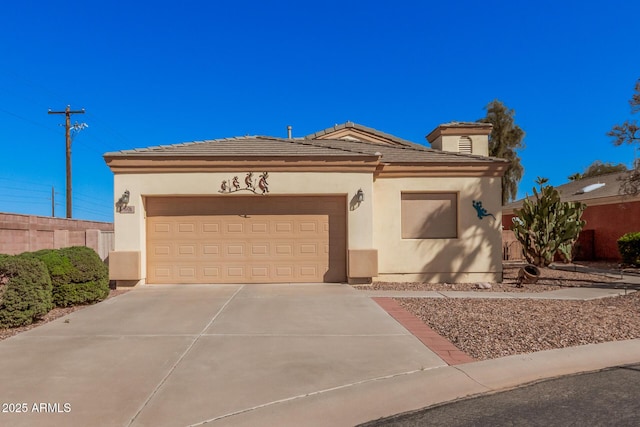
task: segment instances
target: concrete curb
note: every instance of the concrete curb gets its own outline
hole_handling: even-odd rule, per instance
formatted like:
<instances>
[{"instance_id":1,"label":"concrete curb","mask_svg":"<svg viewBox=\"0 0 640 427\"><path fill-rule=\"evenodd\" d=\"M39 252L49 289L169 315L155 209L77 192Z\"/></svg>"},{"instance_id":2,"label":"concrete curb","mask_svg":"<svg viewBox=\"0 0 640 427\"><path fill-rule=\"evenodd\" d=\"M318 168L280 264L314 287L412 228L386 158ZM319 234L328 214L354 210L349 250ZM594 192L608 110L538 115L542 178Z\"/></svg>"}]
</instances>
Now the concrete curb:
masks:
<instances>
[{"instance_id":1,"label":"concrete curb","mask_svg":"<svg viewBox=\"0 0 640 427\"><path fill-rule=\"evenodd\" d=\"M272 404L214 420L208 420L207 425L220 425L249 426L260 425L351 426L391 416L482 394L508 390L543 380L569 375L596 371L640 362L640 339L637 339L538 352L453 366L440 367L422 371L402 373L389 377L376 379Z\"/></svg>"}]
</instances>

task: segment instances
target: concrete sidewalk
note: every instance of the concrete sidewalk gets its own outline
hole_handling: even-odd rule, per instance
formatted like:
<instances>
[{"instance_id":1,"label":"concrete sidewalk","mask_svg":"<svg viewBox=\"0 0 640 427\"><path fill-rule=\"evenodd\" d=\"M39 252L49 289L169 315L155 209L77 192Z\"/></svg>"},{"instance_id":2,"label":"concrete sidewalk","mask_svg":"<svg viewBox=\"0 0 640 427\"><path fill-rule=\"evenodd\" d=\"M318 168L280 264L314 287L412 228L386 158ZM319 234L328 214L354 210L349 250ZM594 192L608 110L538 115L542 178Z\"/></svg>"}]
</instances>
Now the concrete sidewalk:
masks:
<instances>
[{"instance_id":1,"label":"concrete sidewalk","mask_svg":"<svg viewBox=\"0 0 640 427\"><path fill-rule=\"evenodd\" d=\"M240 426L350 426L383 417L489 391L495 391L546 378L640 362L640 340L607 343L449 366L365 294L346 285L282 285L150 286L137 289L0 342L0 401L10 413L0 411L0 426L195 426L199 425Z\"/></svg>"}]
</instances>

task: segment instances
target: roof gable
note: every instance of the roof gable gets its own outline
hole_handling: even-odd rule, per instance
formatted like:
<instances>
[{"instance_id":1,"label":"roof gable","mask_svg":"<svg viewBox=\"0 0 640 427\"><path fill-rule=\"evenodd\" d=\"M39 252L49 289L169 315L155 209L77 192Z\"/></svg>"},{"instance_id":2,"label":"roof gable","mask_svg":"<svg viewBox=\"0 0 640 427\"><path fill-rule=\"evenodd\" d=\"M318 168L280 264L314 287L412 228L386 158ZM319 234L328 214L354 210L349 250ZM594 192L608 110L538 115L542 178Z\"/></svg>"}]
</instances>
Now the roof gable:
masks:
<instances>
[{"instance_id":1,"label":"roof gable","mask_svg":"<svg viewBox=\"0 0 640 427\"><path fill-rule=\"evenodd\" d=\"M316 140L320 139L347 140L373 143L382 145L401 146L410 147L419 145L411 142L377 130L348 121L342 124L337 124L332 127L311 134L304 137L304 139Z\"/></svg>"}]
</instances>

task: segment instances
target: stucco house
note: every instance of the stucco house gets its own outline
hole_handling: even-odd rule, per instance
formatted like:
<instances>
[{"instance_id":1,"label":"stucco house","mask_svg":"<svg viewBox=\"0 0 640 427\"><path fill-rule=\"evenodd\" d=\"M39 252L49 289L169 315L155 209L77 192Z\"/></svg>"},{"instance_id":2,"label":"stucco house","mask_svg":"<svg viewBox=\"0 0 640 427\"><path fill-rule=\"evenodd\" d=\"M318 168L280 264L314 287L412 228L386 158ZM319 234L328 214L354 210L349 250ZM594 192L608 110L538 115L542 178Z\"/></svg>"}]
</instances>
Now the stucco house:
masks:
<instances>
[{"instance_id":1,"label":"stucco house","mask_svg":"<svg viewBox=\"0 0 640 427\"><path fill-rule=\"evenodd\" d=\"M576 260L621 260L617 245L617 240L626 233L640 231L640 196L623 195L621 191L621 181L628 172L618 172L572 181L556 187L563 201L578 201L587 205L582 217L586 224L580 235L577 245ZM505 230L510 230L516 209L522 208L524 198L503 206L503 225Z\"/></svg>"},{"instance_id":2,"label":"stucco house","mask_svg":"<svg viewBox=\"0 0 640 427\"><path fill-rule=\"evenodd\" d=\"M252 136L208 140L106 153L104 159L114 174L115 251L110 254L110 276L120 286L173 283L366 282L373 280L396 281L501 281L501 178L509 162L487 156L491 124L454 122L438 126L427 136L431 149L358 124L346 122L301 138Z\"/></svg>"}]
</instances>

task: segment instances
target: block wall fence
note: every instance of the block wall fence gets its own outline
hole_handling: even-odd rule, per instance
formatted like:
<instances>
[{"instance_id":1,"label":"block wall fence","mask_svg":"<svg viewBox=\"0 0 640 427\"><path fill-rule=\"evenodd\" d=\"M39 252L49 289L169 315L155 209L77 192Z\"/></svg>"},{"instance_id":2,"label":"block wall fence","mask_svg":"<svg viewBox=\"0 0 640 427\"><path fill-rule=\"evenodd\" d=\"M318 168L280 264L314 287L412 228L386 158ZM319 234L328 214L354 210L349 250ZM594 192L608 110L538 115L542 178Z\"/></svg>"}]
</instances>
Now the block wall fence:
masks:
<instances>
[{"instance_id":1,"label":"block wall fence","mask_svg":"<svg viewBox=\"0 0 640 427\"><path fill-rule=\"evenodd\" d=\"M58 218L6 213L0 213L0 253L12 255L44 249L56 249L73 246L86 246L95 250L104 261L108 257L109 251L113 251L113 234L114 228L113 223Z\"/></svg>"}]
</instances>

